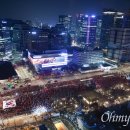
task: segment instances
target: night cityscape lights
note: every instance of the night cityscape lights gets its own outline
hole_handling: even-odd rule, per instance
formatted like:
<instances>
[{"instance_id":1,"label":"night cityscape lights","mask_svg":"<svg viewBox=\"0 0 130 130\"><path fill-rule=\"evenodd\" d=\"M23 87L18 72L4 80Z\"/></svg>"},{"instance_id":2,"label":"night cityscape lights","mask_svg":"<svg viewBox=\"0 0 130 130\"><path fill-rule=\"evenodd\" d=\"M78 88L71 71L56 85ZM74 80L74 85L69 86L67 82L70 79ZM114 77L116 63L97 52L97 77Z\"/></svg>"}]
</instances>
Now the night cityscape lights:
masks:
<instances>
[{"instance_id":1,"label":"night cityscape lights","mask_svg":"<svg viewBox=\"0 0 130 130\"><path fill-rule=\"evenodd\" d=\"M117 0L109 1L105 0L101 1L87 0L78 1L73 0L69 1L63 0L48 1L42 0L32 1L30 2L26 0L18 1L10 1L5 0L0 2L0 130L130 130L130 11L129 9L130 1Z\"/></svg>"}]
</instances>

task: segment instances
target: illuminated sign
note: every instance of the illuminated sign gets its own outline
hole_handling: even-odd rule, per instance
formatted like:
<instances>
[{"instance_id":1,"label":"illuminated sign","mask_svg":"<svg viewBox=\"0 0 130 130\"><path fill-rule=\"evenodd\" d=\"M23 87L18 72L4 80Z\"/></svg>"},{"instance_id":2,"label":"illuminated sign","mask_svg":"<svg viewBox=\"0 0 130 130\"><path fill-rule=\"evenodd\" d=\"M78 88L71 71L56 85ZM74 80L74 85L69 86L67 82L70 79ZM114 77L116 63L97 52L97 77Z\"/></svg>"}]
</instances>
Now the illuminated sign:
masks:
<instances>
[{"instance_id":1,"label":"illuminated sign","mask_svg":"<svg viewBox=\"0 0 130 130\"><path fill-rule=\"evenodd\" d=\"M55 58L42 58L38 59L31 59L34 65L35 64L42 64L53 63L55 60Z\"/></svg>"},{"instance_id":2,"label":"illuminated sign","mask_svg":"<svg viewBox=\"0 0 130 130\"><path fill-rule=\"evenodd\" d=\"M42 66L43 67L49 67L56 66L67 65L68 61L68 56L64 54L63 55L58 57L54 57L44 58L34 59L31 57L29 57L29 58L33 65L34 63L34 65L41 64Z\"/></svg>"},{"instance_id":3,"label":"illuminated sign","mask_svg":"<svg viewBox=\"0 0 130 130\"><path fill-rule=\"evenodd\" d=\"M28 51L28 57L31 63L35 66L39 65L43 67L43 68L46 67L60 66L67 65L68 63L68 55L67 51L63 50L59 50L58 52L53 50L54 51L48 51L50 50L46 51L46 54L36 55L32 55L34 54L30 55L32 54ZM55 52L54 54L51 52ZM61 53L58 53L59 52Z\"/></svg>"}]
</instances>

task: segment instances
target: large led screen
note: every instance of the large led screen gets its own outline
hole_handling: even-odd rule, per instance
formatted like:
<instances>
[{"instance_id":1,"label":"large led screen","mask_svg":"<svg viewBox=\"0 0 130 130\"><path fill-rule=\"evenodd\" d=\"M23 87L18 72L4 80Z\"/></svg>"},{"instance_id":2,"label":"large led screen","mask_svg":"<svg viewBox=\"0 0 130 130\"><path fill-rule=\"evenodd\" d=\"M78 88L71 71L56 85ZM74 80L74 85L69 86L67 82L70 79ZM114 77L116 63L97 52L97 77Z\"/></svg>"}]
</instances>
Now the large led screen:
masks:
<instances>
[{"instance_id":1,"label":"large led screen","mask_svg":"<svg viewBox=\"0 0 130 130\"><path fill-rule=\"evenodd\" d=\"M64 56L55 57L41 58L35 58L37 59L30 57L29 59L31 60L32 64L36 65L37 64L41 64L43 68L44 67L49 67L56 66L67 65L67 58L68 60L67 56L68 55Z\"/></svg>"}]
</instances>

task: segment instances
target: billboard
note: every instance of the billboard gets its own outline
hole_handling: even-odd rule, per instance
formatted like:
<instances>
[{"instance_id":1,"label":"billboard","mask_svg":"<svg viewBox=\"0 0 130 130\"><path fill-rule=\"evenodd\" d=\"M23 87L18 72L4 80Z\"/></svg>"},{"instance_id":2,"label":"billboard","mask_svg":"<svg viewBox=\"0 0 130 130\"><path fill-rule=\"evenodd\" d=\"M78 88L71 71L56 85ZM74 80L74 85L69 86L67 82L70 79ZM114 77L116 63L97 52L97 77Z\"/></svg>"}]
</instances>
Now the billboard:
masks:
<instances>
[{"instance_id":1,"label":"billboard","mask_svg":"<svg viewBox=\"0 0 130 130\"><path fill-rule=\"evenodd\" d=\"M40 57L36 56L32 57L30 56L29 58L32 64L35 65L39 65L39 64L43 66L41 67L49 67L58 66L67 65L68 61L68 57L67 53L61 53L63 54L59 54L59 55L55 57L53 54L48 56L49 57L43 57L45 56Z\"/></svg>"}]
</instances>

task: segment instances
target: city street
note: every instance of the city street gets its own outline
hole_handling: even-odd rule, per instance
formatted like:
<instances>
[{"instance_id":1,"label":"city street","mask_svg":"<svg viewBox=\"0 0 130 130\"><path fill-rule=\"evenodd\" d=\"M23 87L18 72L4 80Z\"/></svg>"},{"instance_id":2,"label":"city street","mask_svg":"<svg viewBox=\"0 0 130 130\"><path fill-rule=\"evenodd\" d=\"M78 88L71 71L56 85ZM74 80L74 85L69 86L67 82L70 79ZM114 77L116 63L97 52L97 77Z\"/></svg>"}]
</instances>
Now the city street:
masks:
<instances>
[{"instance_id":1,"label":"city street","mask_svg":"<svg viewBox=\"0 0 130 130\"><path fill-rule=\"evenodd\" d=\"M32 80L31 83L33 85L42 85L40 86L47 84L49 80L54 80L52 81L57 80L59 82L68 81L76 79L79 79L90 78L94 76L101 75L108 75L114 73L122 73L120 74L125 73L127 73L125 74L130 73L130 66L122 66L116 69L111 70L108 72L101 71L103 72L99 71L101 72L94 72L83 74L80 73L68 76L68 75L57 79L57 78L46 79L38 80Z\"/></svg>"},{"instance_id":2,"label":"city street","mask_svg":"<svg viewBox=\"0 0 130 130\"><path fill-rule=\"evenodd\" d=\"M7 0L0 1L0 130L130 130L130 0L103 0L99 1L93 0L36 0L29 1L27 0L15 0L11 1Z\"/></svg>"},{"instance_id":3,"label":"city street","mask_svg":"<svg viewBox=\"0 0 130 130\"><path fill-rule=\"evenodd\" d=\"M31 114L27 115L24 115L18 116L11 118L1 120L0 124L3 125L3 123L5 127L19 126L27 124L30 124L36 122L36 120L39 121L43 120L43 118L41 118L41 116L35 116ZM86 96L86 92L85 93L81 93L81 95L85 98L83 99L86 105L83 109L86 109L88 111L91 109L87 106L90 104L92 104L93 99L98 98L98 102L101 103L99 102L103 103L99 105L101 105L106 104L104 105L108 106L108 102L110 95L111 97L110 91L106 92L103 90L99 91L87 91L88 92ZM119 70L112 70L108 73L100 72L96 72L96 74L95 73L81 74L77 74L73 76L67 77L63 77L60 79L58 79L58 82L69 81L69 80L78 79L84 79L91 78L96 75L100 75L104 75L104 77L109 77L109 75L112 76L111 72L112 73L116 73L114 72L122 73L122 71L126 72L130 71L130 68L129 67L124 69L124 67L121 67L121 70L117 69ZM46 80L32 80L31 85L39 85L43 86L43 85L47 84L48 80L49 79L44 79ZM116 102L114 103L122 103L128 100L129 98L129 97L128 98L116 99L117 98L112 99ZM59 102L60 104L65 106L64 102L59 100ZM78 107L77 103L71 103L76 106L74 106L74 107ZM102 100L102 98L99 97L103 97L101 96L106 96L103 98L105 100ZM28 122L27 123L24 119L28 120ZM87 97L90 97L88 101ZM68 108L67 104L66 107L67 108ZM56 108L57 110L60 108ZM73 106L71 107L72 109L73 107ZM42 113L40 114L42 115ZM52 82L53 84L53 81ZM107 96L109 97L106 97ZM58 105L58 102L57 103ZM56 107L56 104L55 105Z\"/></svg>"}]
</instances>

